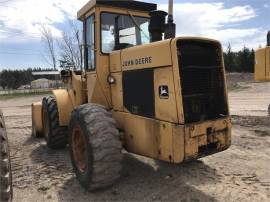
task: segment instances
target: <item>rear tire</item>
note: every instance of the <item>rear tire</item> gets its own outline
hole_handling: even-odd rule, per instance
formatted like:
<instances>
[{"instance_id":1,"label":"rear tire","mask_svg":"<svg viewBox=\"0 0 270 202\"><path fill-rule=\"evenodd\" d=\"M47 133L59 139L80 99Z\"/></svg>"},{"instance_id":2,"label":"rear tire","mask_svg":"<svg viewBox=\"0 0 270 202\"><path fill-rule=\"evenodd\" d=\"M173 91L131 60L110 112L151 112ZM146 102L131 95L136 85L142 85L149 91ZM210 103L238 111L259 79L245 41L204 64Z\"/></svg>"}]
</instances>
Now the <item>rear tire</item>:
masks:
<instances>
[{"instance_id":1,"label":"rear tire","mask_svg":"<svg viewBox=\"0 0 270 202\"><path fill-rule=\"evenodd\" d=\"M104 188L113 185L115 181L119 179L121 175L122 165L122 159L123 157L121 152L122 146L120 139L119 131L117 130L115 122L112 117L111 113L101 106L94 104L87 104L78 107L72 112L69 131L69 135L70 155L74 171L81 185L88 190L94 190Z\"/></svg>"},{"instance_id":2,"label":"rear tire","mask_svg":"<svg viewBox=\"0 0 270 202\"><path fill-rule=\"evenodd\" d=\"M60 149L64 148L67 144L67 139L68 129L67 127L63 127L59 125L59 115L56 100L53 96L49 96L44 98L43 97L42 106L42 119L44 136L47 143L47 146L52 149Z\"/></svg>"},{"instance_id":3,"label":"rear tire","mask_svg":"<svg viewBox=\"0 0 270 202\"><path fill-rule=\"evenodd\" d=\"M0 196L1 202L12 201L13 192L12 187L12 177L10 159L9 148L8 144L8 140L6 132L3 118L1 112L0 113L0 148L1 152L0 167L1 167L0 174L1 179L0 188L1 188L0 193L1 194Z\"/></svg>"}]
</instances>

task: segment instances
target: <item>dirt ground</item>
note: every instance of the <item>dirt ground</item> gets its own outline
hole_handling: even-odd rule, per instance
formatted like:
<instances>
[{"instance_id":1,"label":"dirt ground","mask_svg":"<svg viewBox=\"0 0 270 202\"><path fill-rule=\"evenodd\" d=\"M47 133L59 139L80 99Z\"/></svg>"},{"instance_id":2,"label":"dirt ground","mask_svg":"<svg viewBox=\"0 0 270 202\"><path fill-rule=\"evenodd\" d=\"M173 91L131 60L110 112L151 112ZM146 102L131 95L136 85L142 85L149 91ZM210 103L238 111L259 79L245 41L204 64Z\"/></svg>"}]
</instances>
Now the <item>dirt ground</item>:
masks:
<instances>
[{"instance_id":1,"label":"dirt ground","mask_svg":"<svg viewBox=\"0 0 270 202\"><path fill-rule=\"evenodd\" d=\"M232 145L228 150L199 160L179 165L172 165L165 163L157 163L150 159L125 153L123 176L121 180L111 188L93 193L88 193L81 188L73 174L67 149L58 151L47 149L43 139L35 139L31 137L31 119L30 104L34 101L40 100L41 96L6 100L0 100L0 108L4 111L11 148L14 191L14 202L69 201L79 202L84 201L181 201L185 202L232 201L270 201L270 137L269 120L267 116L267 105L270 101L270 83L254 83L252 74L229 74L227 83L238 87L229 93L230 106L234 124L233 128Z\"/></svg>"}]
</instances>

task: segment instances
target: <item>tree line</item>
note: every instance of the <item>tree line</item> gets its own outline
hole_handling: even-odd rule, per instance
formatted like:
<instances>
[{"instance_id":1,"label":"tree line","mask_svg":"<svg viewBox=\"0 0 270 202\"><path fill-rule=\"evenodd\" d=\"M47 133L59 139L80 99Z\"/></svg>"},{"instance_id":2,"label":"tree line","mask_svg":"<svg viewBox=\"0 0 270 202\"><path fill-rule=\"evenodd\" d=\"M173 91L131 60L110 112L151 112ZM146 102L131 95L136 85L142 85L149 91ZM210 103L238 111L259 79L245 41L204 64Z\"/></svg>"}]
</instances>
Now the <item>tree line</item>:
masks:
<instances>
[{"instance_id":1,"label":"tree line","mask_svg":"<svg viewBox=\"0 0 270 202\"><path fill-rule=\"evenodd\" d=\"M243 49L237 52L233 52L231 49L231 45L229 44L226 52L224 53L224 57L225 67L228 72L249 72L253 73L254 72L255 58L255 53L254 49L250 49L246 47L243 47Z\"/></svg>"},{"instance_id":2,"label":"tree line","mask_svg":"<svg viewBox=\"0 0 270 202\"><path fill-rule=\"evenodd\" d=\"M4 89L18 89L20 86L25 85L29 85L32 81L36 79L36 78L33 77L32 72L49 71L53 71L53 69L49 69L35 68L27 68L29 69L19 70L11 70L5 69L0 72L0 86Z\"/></svg>"},{"instance_id":3,"label":"tree line","mask_svg":"<svg viewBox=\"0 0 270 202\"><path fill-rule=\"evenodd\" d=\"M253 49L248 49L250 48L245 47L241 50L237 52L233 52L230 45L229 45L226 52L224 52L224 57L225 65L227 72L254 72L254 61L255 53ZM34 69L29 68L28 69L22 70L2 70L2 72L0 72L0 86L4 89L16 89L23 85L29 85L33 80L37 79L37 77L33 78L32 72L43 71L54 71L54 68L49 69L33 68Z\"/></svg>"}]
</instances>

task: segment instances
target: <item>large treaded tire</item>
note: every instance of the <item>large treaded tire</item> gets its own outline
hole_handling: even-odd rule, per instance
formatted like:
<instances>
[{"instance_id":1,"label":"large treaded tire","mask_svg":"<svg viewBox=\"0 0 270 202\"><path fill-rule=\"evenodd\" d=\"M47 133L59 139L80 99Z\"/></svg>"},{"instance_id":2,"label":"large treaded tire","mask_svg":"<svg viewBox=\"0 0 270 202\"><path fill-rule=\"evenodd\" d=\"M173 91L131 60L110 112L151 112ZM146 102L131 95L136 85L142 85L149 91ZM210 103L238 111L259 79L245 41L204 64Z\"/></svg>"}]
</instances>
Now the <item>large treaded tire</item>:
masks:
<instances>
[{"instance_id":1,"label":"large treaded tire","mask_svg":"<svg viewBox=\"0 0 270 202\"><path fill-rule=\"evenodd\" d=\"M0 196L1 202L12 201L13 192L12 187L12 176L10 160L9 148L8 144L8 140L5 128L5 126L3 118L1 111L0 112L0 146L1 152L0 165L1 169L0 171L1 181L0 188L1 188L0 192Z\"/></svg>"},{"instance_id":2,"label":"large treaded tire","mask_svg":"<svg viewBox=\"0 0 270 202\"><path fill-rule=\"evenodd\" d=\"M63 127L59 125L59 116L57 104L55 97L51 96L47 96L49 97L44 97L42 101L42 117L44 136L48 147L52 149L61 149L66 147L68 139L68 127Z\"/></svg>"},{"instance_id":3,"label":"large treaded tire","mask_svg":"<svg viewBox=\"0 0 270 202\"><path fill-rule=\"evenodd\" d=\"M77 107L72 113L69 130L69 145L71 159L74 171L80 184L86 189L92 191L94 190L108 187L114 184L121 176L123 154L121 152L122 146L118 129L116 128L116 124L110 112L101 106L94 104L88 104ZM76 162L76 147L74 142L75 132L73 131L79 131L85 142L84 146L85 148L83 153L85 165L85 170L81 170L77 160Z\"/></svg>"}]
</instances>

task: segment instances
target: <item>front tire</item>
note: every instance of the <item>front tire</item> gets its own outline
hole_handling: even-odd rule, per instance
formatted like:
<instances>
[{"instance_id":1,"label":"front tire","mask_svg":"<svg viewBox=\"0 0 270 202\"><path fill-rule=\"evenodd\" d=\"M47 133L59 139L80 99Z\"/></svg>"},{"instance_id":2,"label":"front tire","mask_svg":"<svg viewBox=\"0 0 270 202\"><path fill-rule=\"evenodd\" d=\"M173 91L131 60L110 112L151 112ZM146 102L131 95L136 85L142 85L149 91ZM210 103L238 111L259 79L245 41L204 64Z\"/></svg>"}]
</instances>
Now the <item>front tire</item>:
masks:
<instances>
[{"instance_id":1,"label":"front tire","mask_svg":"<svg viewBox=\"0 0 270 202\"><path fill-rule=\"evenodd\" d=\"M12 177L10 159L9 148L8 144L8 140L6 132L3 118L1 112L0 113L0 148L1 152L0 165L1 168L0 173L1 180L0 185L1 190L0 191L0 197L1 201L5 202L8 201L12 201L13 192L12 187Z\"/></svg>"},{"instance_id":2,"label":"front tire","mask_svg":"<svg viewBox=\"0 0 270 202\"><path fill-rule=\"evenodd\" d=\"M50 96L43 98L42 105L42 119L44 136L47 143L47 146L52 149L59 149L64 148L67 144L67 139L68 129L67 127L63 127L59 125L59 116L57 104L55 97L51 96Z\"/></svg>"},{"instance_id":3,"label":"front tire","mask_svg":"<svg viewBox=\"0 0 270 202\"><path fill-rule=\"evenodd\" d=\"M122 147L120 139L119 132L116 127L115 122L112 117L111 113L101 106L94 104L87 104L78 107L72 112L69 131L69 135L70 155L74 171L81 185L88 190L94 190L111 186L120 177L122 168L122 155L121 151Z\"/></svg>"}]
</instances>

